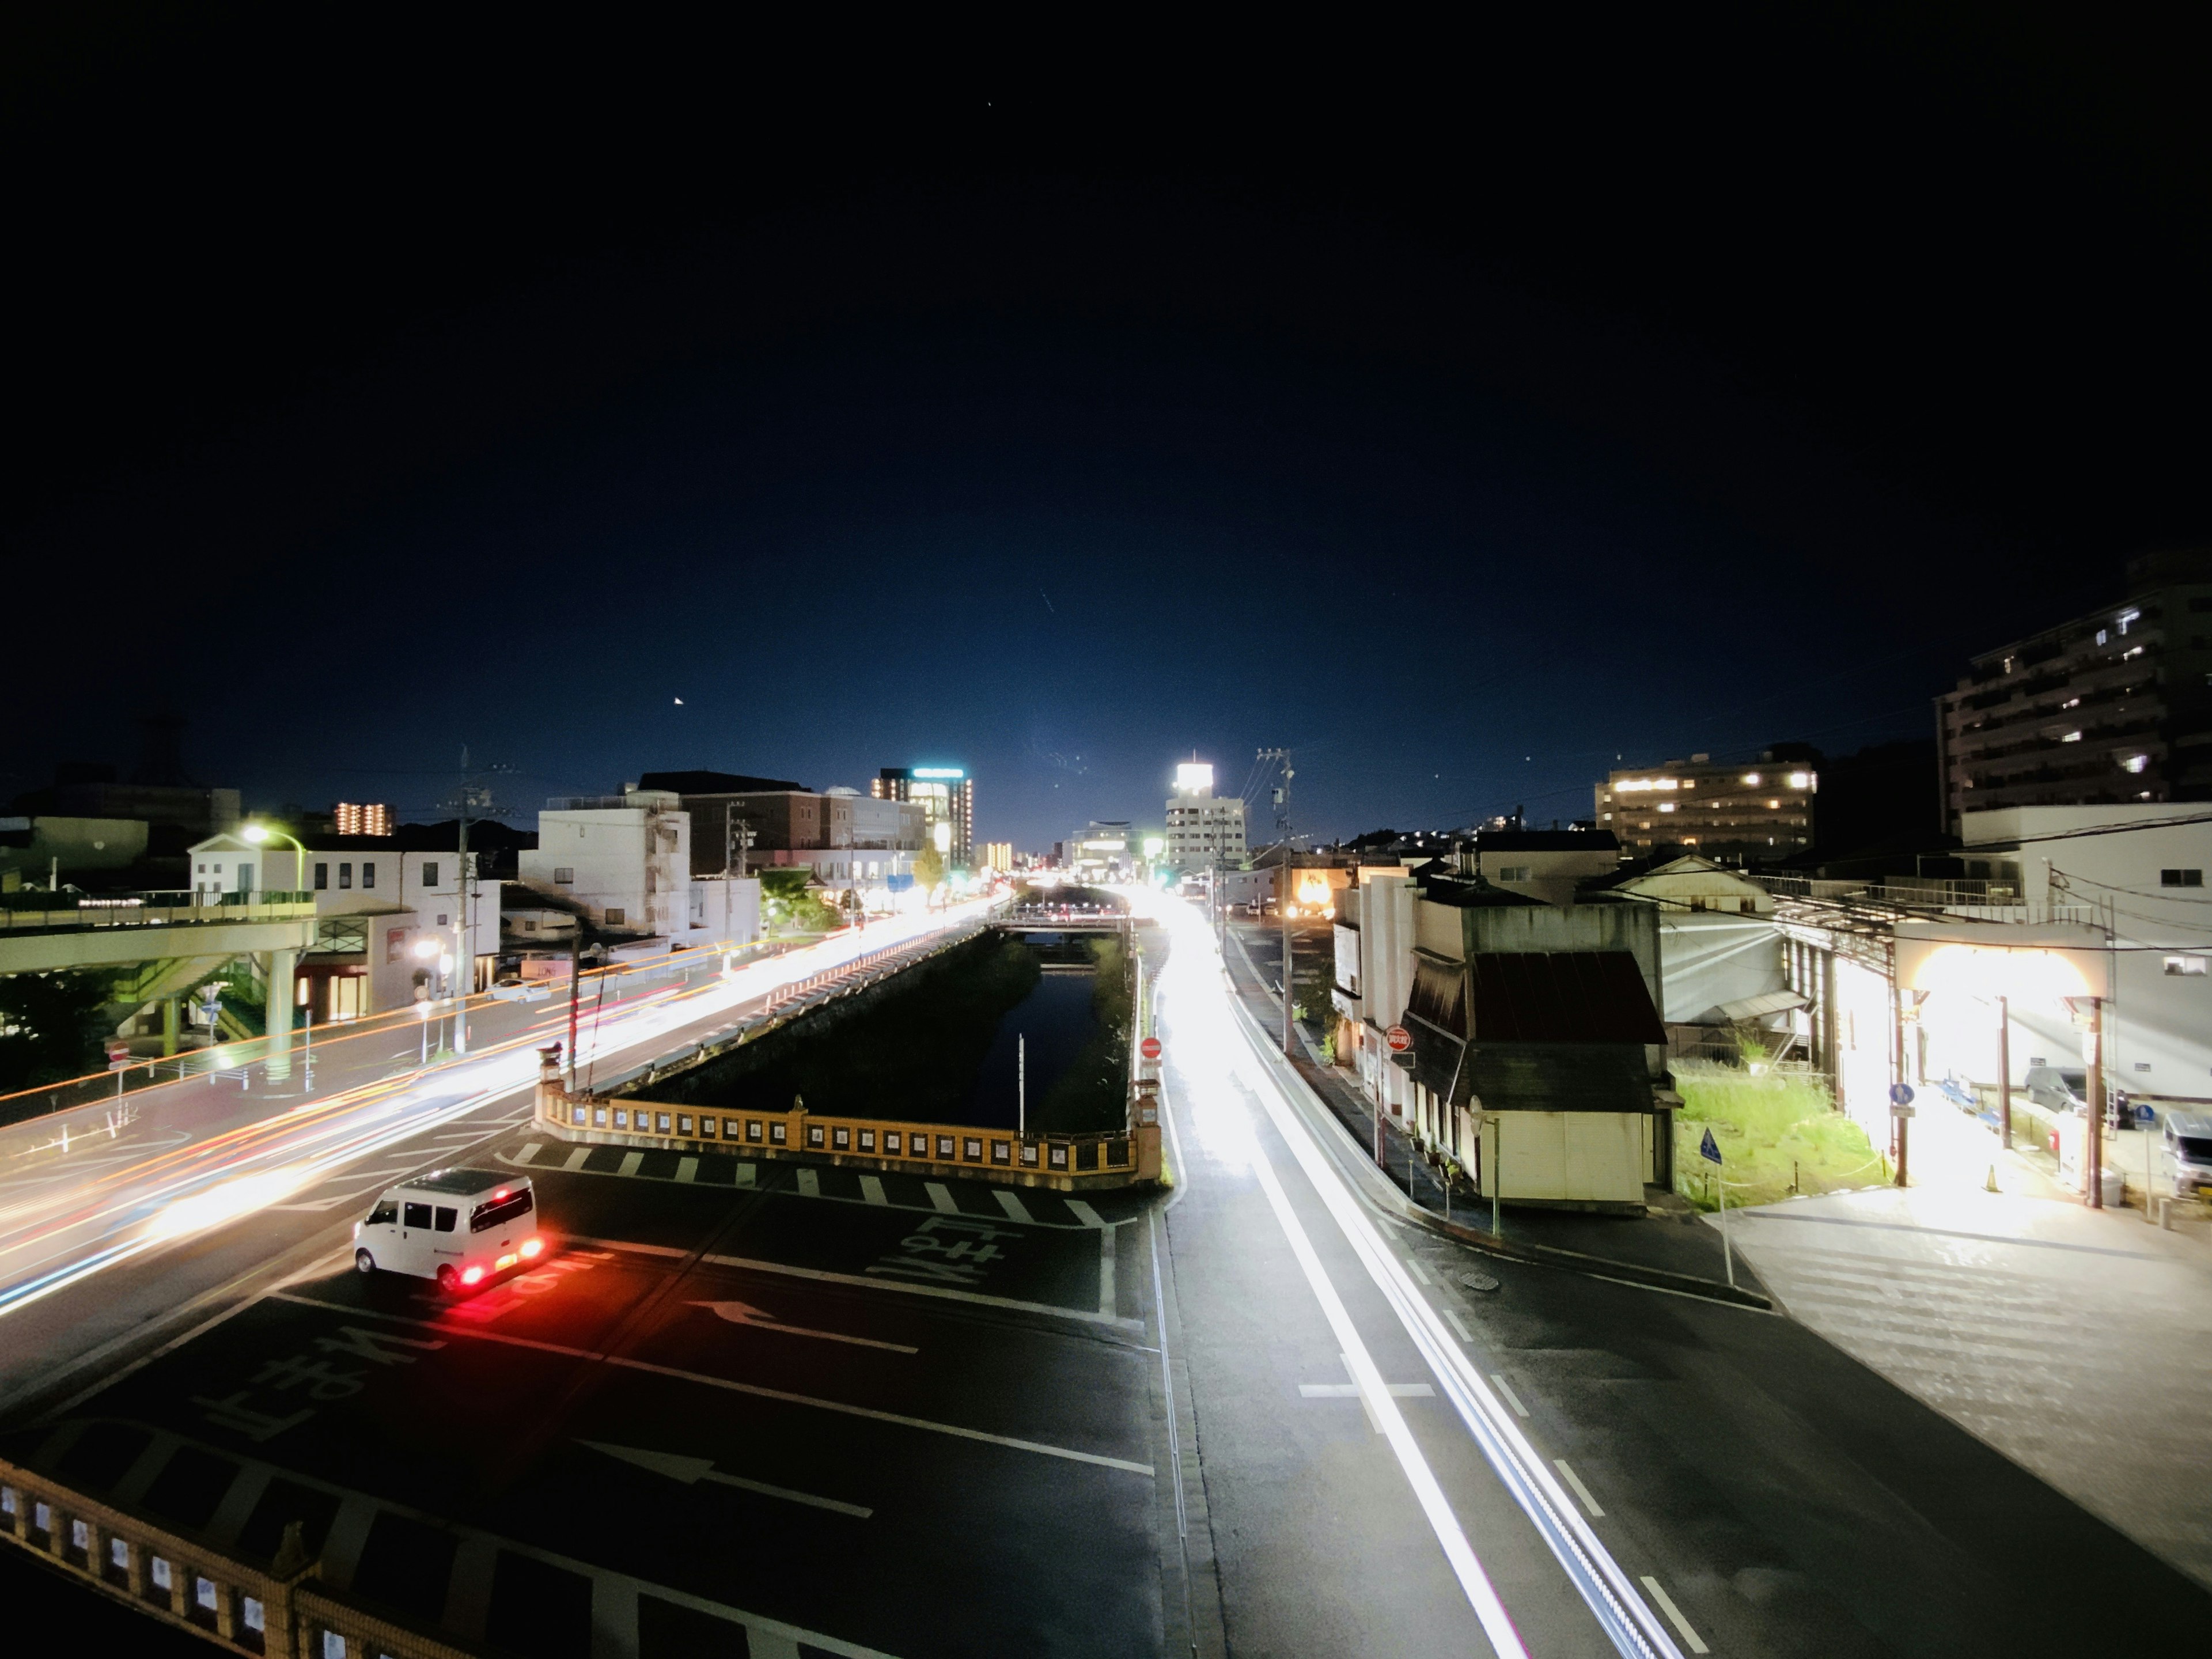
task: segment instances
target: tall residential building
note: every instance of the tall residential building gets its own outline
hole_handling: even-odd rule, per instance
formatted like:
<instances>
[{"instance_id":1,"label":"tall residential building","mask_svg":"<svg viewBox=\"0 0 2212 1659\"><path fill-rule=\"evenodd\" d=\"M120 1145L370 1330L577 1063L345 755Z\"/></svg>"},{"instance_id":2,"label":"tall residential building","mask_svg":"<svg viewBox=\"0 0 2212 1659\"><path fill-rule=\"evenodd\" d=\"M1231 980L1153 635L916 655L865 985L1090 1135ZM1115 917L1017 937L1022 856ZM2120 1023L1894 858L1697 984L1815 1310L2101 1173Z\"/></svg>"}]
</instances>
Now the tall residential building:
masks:
<instances>
[{"instance_id":1,"label":"tall residential building","mask_svg":"<svg viewBox=\"0 0 2212 1659\"><path fill-rule=\"evenodd\" d=\"M1709 858L1770 861L1805 851L1813 845L1818 775L1809 762L1776 759L1771 750L1758 763L1716 766L1708 754L1693 755L1687 763L1670 760L1657 767L1613 770L1595 790L1596 829L1613 833L1627 857L1640 858L1662 845L1680 846Z\"/></svg>"},{"instance_id":2,"label":"tall residential building","mask_svg":"<svg viewBox=\"0 0 2212 1659\"><path fill-rule=\"evenodd\" d=\"M1213 795L1214 773L1212 764L1194 762L1177 764L1174 794L1165 803L1166 820L1164 859L1169 866L1182 872L1240 867L1245 860L1247 848L1244 802L1239 798L1218 799Z\"/></svg>"},{"instance_id":3,"label":"tall residential building","mask_svg":"<svg viewBox=\"0 0 2212 1659\"><path fill-rule=\"evenodd\" d=\"M386 804L360 804L340 802L334 804L332 813L334 833L343 836L390 836L393 832L393 822L391 806Z\"/></svg>"},{"instance_id":4,"label":"tall residential building","mask_svg":"<svg viewBox=\"0 0 2212 1659\"><path fill-rule=\"evenodd\" d=\"M1972 659L1971 672L1936 700L1938 757L1946 827L1957 831L1965 812L2012 807L2212 800L2212 550L2154 553L2129 562L2124 600Z\"/></svg>"},{"instance_id":5,"label":"tall residential building","mask_svg":"<svg viewBox=\"0 0 2212 1659\"><path fill-rule=\"evenodd\" d=\"M1011 872L1014 867L1012 843L1009 842L988 842L985 847L984 867L1000 872Z\"/></svg>"},{"instance_id":6,"label":"tall residential building","mask_svg":"<svg viewBox=\"0 0 2212 1659\"><path fill-rule=\"evenodd\" d=\"M973 781L962 769L949 767L883 768L870 789L876 799L916 803L924 807L931 844L954 866L970 866L973 860Z\"/></svg>"}]
</instances>

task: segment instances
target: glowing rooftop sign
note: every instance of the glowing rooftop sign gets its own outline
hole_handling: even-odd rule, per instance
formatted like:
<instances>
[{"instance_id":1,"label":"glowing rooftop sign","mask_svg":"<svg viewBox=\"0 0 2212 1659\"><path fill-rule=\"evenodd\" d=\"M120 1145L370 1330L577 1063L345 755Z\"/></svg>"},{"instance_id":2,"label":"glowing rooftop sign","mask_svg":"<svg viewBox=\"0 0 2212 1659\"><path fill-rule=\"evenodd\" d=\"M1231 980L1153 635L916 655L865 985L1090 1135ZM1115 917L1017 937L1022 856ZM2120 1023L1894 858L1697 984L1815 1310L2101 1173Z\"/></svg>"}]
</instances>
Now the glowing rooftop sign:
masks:
<instances>
[{"instance_id":1,"label":"glowing rooftop sign","mask_svg":"<svg viewBox=\"0 0 2212 1659\"><path fill-rule=\"evenodd\" d=\"M913 770L911 775L917 779L939 780L959 780L964 777L964 769L955 768L917 768Z\"/></svg>"}]
</instances>

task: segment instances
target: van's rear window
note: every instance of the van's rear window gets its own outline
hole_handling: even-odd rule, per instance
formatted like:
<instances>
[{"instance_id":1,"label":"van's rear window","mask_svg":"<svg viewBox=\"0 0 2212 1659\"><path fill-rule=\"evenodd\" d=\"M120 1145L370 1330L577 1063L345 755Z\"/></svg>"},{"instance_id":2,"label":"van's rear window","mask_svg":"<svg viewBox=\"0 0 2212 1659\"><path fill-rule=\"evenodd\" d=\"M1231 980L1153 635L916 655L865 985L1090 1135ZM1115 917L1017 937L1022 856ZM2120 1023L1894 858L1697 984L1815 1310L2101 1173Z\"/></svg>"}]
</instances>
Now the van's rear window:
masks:
<instances>
[{"instance_id":1,"label":"van's rear window","mask_svg":"<svg viewBox=\"0 0 2212 1659\"><path fill-rule=\"evenodd\" d=\"M479 1232L490 1230L531 1212L533 1206L532 1191L526 1188L503 1199L492 1200L477 1207L471 1218L471 1231Z\"/></svg>"}]
</instances>

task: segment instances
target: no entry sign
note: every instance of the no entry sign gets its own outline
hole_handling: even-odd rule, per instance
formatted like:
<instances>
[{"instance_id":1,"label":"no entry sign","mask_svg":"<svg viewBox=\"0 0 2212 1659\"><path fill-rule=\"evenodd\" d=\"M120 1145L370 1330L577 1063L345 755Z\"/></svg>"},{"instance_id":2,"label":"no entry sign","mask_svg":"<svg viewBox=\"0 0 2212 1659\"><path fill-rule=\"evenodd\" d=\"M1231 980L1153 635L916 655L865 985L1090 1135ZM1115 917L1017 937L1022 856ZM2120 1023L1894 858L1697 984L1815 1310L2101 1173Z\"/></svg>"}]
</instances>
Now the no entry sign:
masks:
<instances>
[{"instance_id":1,"label":"no entry sign","mask_svg":"<svg viewBox=\"0 0 2212 1659\"><path fill-rule=\"evenodd\" d=\"M1140 1044L1140 1053L1146 1060L1157 1060L1162 1053L1162 1046L1158 1037L1146 1037Z\"/></svg>"},{"instance_id":2,"label":"no entry sign","mask_svg":"<svg viewBox=\"0 0 2212 1659\"><path fill-rule=\"evenodd\" d=\"M1412 1034L1402 1025L1393 1025L1386 1031L1385 1039L1390 1050L1395 1053L1405 1053L1413 1048Z\"/></svg>"}]
</instances>

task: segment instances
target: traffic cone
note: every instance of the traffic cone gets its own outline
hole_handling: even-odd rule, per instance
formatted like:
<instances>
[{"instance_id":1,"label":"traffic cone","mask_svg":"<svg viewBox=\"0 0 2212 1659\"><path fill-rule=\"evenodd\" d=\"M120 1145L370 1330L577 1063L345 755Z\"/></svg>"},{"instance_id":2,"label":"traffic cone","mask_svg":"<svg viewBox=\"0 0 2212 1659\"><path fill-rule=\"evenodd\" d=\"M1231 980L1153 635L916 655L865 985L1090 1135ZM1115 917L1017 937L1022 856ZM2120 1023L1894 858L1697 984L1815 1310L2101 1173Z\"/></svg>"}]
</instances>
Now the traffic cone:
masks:
<instances>
[{"instance_id":1,"label":"traffic cone","mask_svg":"<svg viewBox=\"0 0 2212 1659\"><path fill-rule=\"evenodd\" d=\"M1990 1164L1984 1191L1993 1194L1999 1193L2000 1189L1996 1179L1994 1164Z\"/></svg>"}]
</instances>

